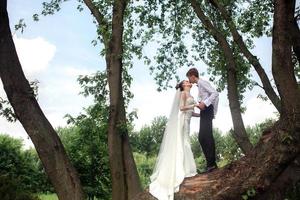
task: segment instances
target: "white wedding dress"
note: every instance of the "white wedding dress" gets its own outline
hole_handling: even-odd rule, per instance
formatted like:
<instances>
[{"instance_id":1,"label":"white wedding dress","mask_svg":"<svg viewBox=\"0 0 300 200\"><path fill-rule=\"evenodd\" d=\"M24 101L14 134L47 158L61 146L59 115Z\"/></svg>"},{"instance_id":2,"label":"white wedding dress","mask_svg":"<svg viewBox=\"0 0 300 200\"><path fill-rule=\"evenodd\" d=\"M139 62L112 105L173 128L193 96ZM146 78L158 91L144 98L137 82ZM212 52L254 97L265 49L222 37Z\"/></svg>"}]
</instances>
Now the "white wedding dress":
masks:
<instances>
[{"instance_id":1,"label":"white wedding dress","mask_svg":"<svg viewBox=\"0 0 300 200\"><path fill-rule=\"evenodd\" d=\"M164 134L162 142L153 173L150 178L151 182L149 188L149 192L155 197L160 200L174 200L174 192L179 192L179 187L185 177L190 177L196 175L196 166L193 154L191 148L189 136L190 128L190 121L194 110L192 105L195 103L194 98L190 96L185 100L185 104L183 106L183 102L181 99L181 92L177 90L173 103L170 115ZM180 111L180 108L184 108L186 111Z\"/></svg>"}]
</instances>

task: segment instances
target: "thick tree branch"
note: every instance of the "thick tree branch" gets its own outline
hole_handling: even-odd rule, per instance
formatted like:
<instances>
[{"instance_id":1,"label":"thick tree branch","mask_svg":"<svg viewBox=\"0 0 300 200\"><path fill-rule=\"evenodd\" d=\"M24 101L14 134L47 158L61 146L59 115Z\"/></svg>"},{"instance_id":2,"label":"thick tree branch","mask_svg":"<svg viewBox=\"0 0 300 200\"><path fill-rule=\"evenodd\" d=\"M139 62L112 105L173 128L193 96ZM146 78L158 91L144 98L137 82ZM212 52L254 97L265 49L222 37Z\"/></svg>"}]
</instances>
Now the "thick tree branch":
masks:
<instances>
[{"instance_id":1,"label":"thick tree branch","mask_svg":"<svg viewBox=\"0 0 300 200\"><path fill-rule=\"evenodd\" d=\"M0 75L4 89L17 117L30 137L35 147L47 174L54 187L59 199L64 200L83 200L84 198L81 184L77 173L75 169L72 165L67 155L59 137L45 116L33 94L33 92L25 76L16 51L9 24L8 14L6 8L7 5L6 0L0 0Z\"/></svg>"},{"instance_id":2,"label":"thick tree branch","mask_svg":"<svg viewBox=\"0 0 300 200\"><path fill-rule=\"evenodd\" d=\"M280 98L278 96L274 90L270 82L268 77L260 63L257 57L252 54L247 47L242 37L238 32L236 26L233 21L230 15L224 7L216 0L209 0L210 3L219 11L226 22L229 28L235 42L239 47L244 56L245 56L254 68L259 76L261 80L263 85L263 89L264 89L266 94L269 98L278 111L280 112L281 108Z\"/></svg>"},{"instance_id":3,"label":"thick tree branch","mask_svg":"<svg viewBox=\"0 0 300 200\"><path fill-rule=\"evenodd\" d=\"M286 1L284 0L275 0L274 19L273 37L272 44L272 68L273 76L279 92L281 99L282 106L281 115L281 119L286 121L290 121L291 125L294 126L300 122L293 122L295 118L300 115L299 111L300 107L300 93L297 81L294 72L294 67L292 61L292 53L293 37L291 34L291 30L293 26L294 20L294 12L295 0Z\"/></svg>"},{"instance_id":4,"label":"thick tree branch","mask_svg":"<svg viewBox=\"0 0 300 200\"><path fill-rule=\"evenodd\" d=\"M283 171L279 177L274 181L270 187L267 192L259 196L257 199L260 200L270 199L275 200L280 200L285 199L286 191L290 188L294 186L300 179L300 155L298 155L294 161L284 170Z\"/></svg>"},{"instance_id":5,"label":"thick tree branch","mask_svg":"<svg viewBox=\"0 0 300 200\"><path fill-rule=\"evenodd\" d=\"M92 14L95 18L97 22L98 23L102 38L103 39L105 48L108 49L108 44L110 39L109 32L109 24L105 17L99 10L92 1L93 0L83 0L87 7L88 7Z\"/></svg>"}]
</instances>

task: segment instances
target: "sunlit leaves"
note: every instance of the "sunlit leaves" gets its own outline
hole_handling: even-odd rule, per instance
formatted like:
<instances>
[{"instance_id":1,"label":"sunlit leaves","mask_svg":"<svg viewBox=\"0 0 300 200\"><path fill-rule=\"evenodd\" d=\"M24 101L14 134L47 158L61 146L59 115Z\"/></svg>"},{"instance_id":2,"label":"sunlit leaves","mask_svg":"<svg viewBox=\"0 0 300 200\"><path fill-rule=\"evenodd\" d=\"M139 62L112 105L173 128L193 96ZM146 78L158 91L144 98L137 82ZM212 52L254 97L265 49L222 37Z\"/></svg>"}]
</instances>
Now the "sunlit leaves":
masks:
<instances>
[{"instance_id":1,"label":"sunlit leaves","mask_svg":"<svg viewBox=\"0 0 300 200\"><path fill-rule=\"evenodd\" d=\"M244 7L246 8L239 18L238 18L237 22L240 26L240 30L244 33L251 34L252 37L259 37L265 34L270 35L271 33L271 29L270 31L271 26L273 9L273 1L271 0L262 1L260 0L254 0L249 4L245 4Z\"/></svg>"},{"instance_id":2,"label":"sunlit leaves","mask_svg":"<svg viewBox=\"0 0 300 200\"><path fill-rule=\"evenodd\" d=\"M135 132L130 134L130 139L132 147L134 152L145 153L146 157L158 155L159 149L163 136L165 128L167 122L167 118L164 116L160 116L155 118L154 118L150 125L149 125L142 127L140 131L136 133Z\"/></svg>"},{"instance_id":3,"label":"sunlit leaves","mask_svg":"<svg viewBox=\"0 0 300 200\"><path fill-rule=\"evenodd\" d=\"M25 23L24 19L20 19L18 23L15 25L15 29L16 31L21 30L21 33L23 33L26 27L26 23Z\"/></svg>"},{"instance_id":4,"label":"sunlit leaves","mask_svg":"<svg viewBox=\"0 0 300 200\"><path fill-rule=\"evenodd\" d=\"M95 74L91 75L86 75L84 76L80 75L77 80L78 80L79 84L82 86L83 90L81 93L82 94L85 96L89 96L90 95L94 97L95 101L100 102L104 102L104 103L108 101L108 89L107 84L108 84L107 80L107 76L106 71L102 72L96 72Z\"/></svg>"},{"instance_id":5,"label":"sunlit leaves","mask_svg":"<svg viewBox=\"0 0 300 200\"><path fill-rule=\"evenodd\" d=\"M109 167L107 144L107 125L106 121L101 120L94 116L92 116L91 111L88 111L87 115L84 117L76 119L72 126L67 127L58 129L59 134L68 154L73 165L76 169L79 175L85 193L89 198L94 199L93 197L108 199L111 197L111 181Z\"/></svg>"},{"instance_id":6,"label":"sunlit leaves","mask_svg":"<svg viewBox=\"0 0 300 200\"><path fill-rule=\"evenodd\" d=\"M122 61L124 66L122 83L124 88L124 94L129 97L133 97L129 90L132 80L128 71L133 66L132 61L136 58L144 60L144 64L149 66L150 72L153 76L158 86L158 90L166 89L173 86L173 80L178 80L177 72L180 68L185 67L192 66L201 60L209 66L208 72L210 76L210 80L216 83L220 92L226 88L226 62L223 54L211 33L206 30L200 22L188 1L176 0L142 0L140 1L129 1L128 5L125 10L124 21L123 48ZM228 10L237 28L243 35L244 41L249 49L253 48L253 38L268 34L270 29L271 16L273 11L272 0L263 1L255 0L251 1L243 0L236 1L230 0L223 0L219 2ZM207 16L214 25L226 38L233 50L238 68L238 81L240 100L243 100L242 94L248 89L252 89L253 86L249 69L250 65L234 43L228 27L218 11L212 6L209 0L200 0L201 6ZM104 38L110 38L111 32L112 8L113 0L94 0L93 3L103 15L106 22L106 26L98 26L96 39L91 42L95 46L99 43L105 43ZM42 13L46 15L51 14L60 10L60 4L66 0L53 0L48 3L43 4L44 9ZM154 47L155 51L151 52L144 51L149 46ZM100 50L102 56L106 55L106 48ZM78 0L80 6L84 5L82 0ZM81 6L77 9L82 10Z\"/></svg>"},{"instance_id":7,"label":"sunlit leaves","mask_svg":"<svg viewBox=\"0 0 300 200\"><path fill-rule=\"evenodd\" d=\"M2 97L0 97L0 116L5 117L7 121L11 122L15 122L17 121L17 117L10 103L6 98ZM38 86L39 82L38 80L34 80L29 82L31 89L31 91L29 91L29 95L31 95L35 97L36 98L38 98Z\"/></svg>"},{"instance_id":8,"label":"sunlit leaves","mask_svg":"<svg viewBox=\"0 0 300 200\"><path fill-rule=\"evenodd\" d=\"M17 119L15 114L8 100L6 100L0 97L0 116L1 116L5 117L7 121L11 122L15 122Z\"/></svg>"}]
</instances>

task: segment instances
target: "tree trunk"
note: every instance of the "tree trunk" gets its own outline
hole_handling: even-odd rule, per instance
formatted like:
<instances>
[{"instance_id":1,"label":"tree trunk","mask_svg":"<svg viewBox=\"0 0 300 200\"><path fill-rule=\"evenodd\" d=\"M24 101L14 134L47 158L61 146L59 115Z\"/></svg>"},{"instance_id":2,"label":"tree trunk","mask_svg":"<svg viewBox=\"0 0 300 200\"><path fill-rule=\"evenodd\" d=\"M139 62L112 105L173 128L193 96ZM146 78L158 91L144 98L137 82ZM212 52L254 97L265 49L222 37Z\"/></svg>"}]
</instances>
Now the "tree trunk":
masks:
<instances>
[{"instance_id":1,"label":"tree trunk","mask_svg":"<svg viewBox=\"0 0 300 200\"><path fill-rule=\"evenodd\" d=\"M123 159L125 167L126 183L127 181L128 188L127 195L128 193L128 198L129 200L133 199L136 195L142 191L142 187L140 181L139 175L137 169L134 159L131 147L129 141L128 131L127 129L123 136L122 140L123 144ZM125 109L123 105L124 110L124 114L123 116L125 120Z\"/></svg>"},{"instance_id":2,"label":"tree trunk","mask_svg":"<svg viewBox=\"0 0 300 200\"><path fill-rule=\"evenodd\" d=\"M126 114L124 105L124 101L122 85L122 73L123 35L123 23L124 11L127 4L127 0L115 0L113 7L112 34L107 51L107 66L108 78L110 93L110 108L109 125L108 138L110 159L110 163L112 178L112 188L113 192L112 197L113 200L123 200L132 199L137 193L141 191L141 187L138 174L130 147L126 124Z\"/></svg>"},{"instance_id":3,"label":"tree trunk","mask_svg":"<svg viewBox=\"0 0 300 200\"><path fill-rule=\"evenodd\" d=\"M232 19L226 10L221 4L219 1L215 0L209 0L209 1L220 13L226 22L228 27L229 27L230 31L235 42L239 47L244 56L245 56L254 68L259 76L263 86L263 88L266 94L278 111L280 112L281 108L280 99L277 95L272 86L267 75L264 70L256 56L253 55L248 49L245 43L244 42L242 37L238 32L234 23Z\"/></svg>"},{"instance_id":4,"label":"tree trunk","mask_svg":"<svg viewBox=\"0 0 300 200\"><path fill-rule=\"evenodd\" d=\"M129 139L126 126L126 113L124 103L122 84L122 71L123 67L122 65L123 43L123 31L124 11L126 8L128 1L126 0L115 0L114 3L113 8L112 31L109 30L110 25L94 3L90 0L83 0L95 18L99 26L100 33L106 50L106 61L110 93L110 107L109 128L108 135L110 166L112 181L113 200L130 199L142 190L137 170L129 142ZM110 39L109 35L110 31L112 34Z\"/></svg>"},{"instance_id":5,"label":"tree trunk","mask_svg":"<svg viewBox=\"0 0 300 200\"><path fill-rule=\"evenodd\" d=\"M213 25L205 15L200 6L197 0L189 0L195 12L200 20L201 20L205 27L212 35L218 43L223 52L225 56L227 68L227 72L228 96L232 119L234 128L233 135L239 146L245 154L249 153L252 149L252 145L250 142L246 132L241 113L240 103L239 100L237 86L237 82L236 69L237 71L236 63L234 59L233 52L225 38Z\"/></svg>"},{"instance_id":6,"label":"tree trunk","mask_svg":"<svg viewBox=\"0 0 300 200\"><path fill-rule=\"evenodd\" d=\"M69 161L63 146L57 134L43 113L33 94L33 92L22 70L22 68L18 58L9 27L9 21L7 11L7 0L1 0L0 5L0 76L6 93L10 103L11 104L18 119L21 123L31 139L41 160L47 174L54 187L57 194L60 200L84 200L81 184L76 171Z\"/></svg>"},{"instance_id":7,"label":"tree trunk","mask_svg":"<svg viewBox=\"0 0 300 200\"><path fill-rule=\"evenodd\" d=\"M282 110L281 119L291 123L291 127L295 125L294 123L300 123L300 121L295 121L300 115L299 111L300 107L300 94L294 72L294 67L292 61L292 52L293 38L290 33L294 26L294 10L295 0L286 1L282 0L275 0L274 21L273 31L272 50L273 48L272 57L272 71L275 82L282 100L281 103Z\"/></svg>"},{"instance_id":8,"label":"tree trunk","mask_svg":"<svg viewBox=\"0 0 300 200\"><path fill-rule=\"evenodd\" d=\"M285 199L285 197L287 190L294 186L300 179L300 156L298 155L296 159L287 167L270 187L267 192L257 197L259 198L256 199L261 200L271 199L274 200L280 200Z\"/></svg>"}]
</instances>

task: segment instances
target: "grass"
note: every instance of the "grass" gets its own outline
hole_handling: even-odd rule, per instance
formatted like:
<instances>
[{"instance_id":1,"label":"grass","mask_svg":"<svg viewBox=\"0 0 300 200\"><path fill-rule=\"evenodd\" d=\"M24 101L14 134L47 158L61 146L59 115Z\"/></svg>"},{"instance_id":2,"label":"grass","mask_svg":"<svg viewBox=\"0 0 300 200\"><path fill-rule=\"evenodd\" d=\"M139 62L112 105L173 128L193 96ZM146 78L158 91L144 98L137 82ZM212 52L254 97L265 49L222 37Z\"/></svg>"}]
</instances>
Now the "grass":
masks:
<instances>
[{"instance_id":1,"label":"grass","mask_svg":"<svg viewBox=\"0 0 300 200\"><path fill-rule=\"evenodd\" d=\"M41 200L58 200L58 198L56 194L42 194L38 195Z\"/></svg>"}]
</instances>

